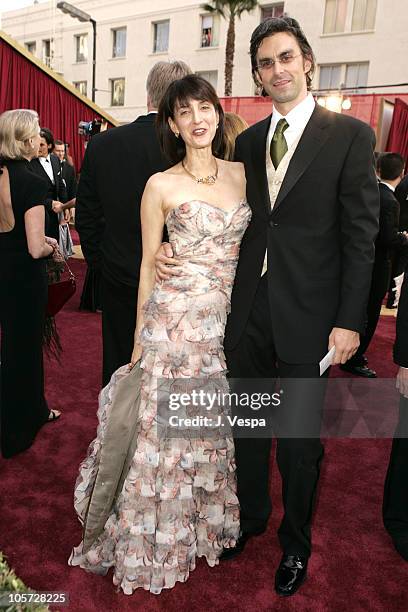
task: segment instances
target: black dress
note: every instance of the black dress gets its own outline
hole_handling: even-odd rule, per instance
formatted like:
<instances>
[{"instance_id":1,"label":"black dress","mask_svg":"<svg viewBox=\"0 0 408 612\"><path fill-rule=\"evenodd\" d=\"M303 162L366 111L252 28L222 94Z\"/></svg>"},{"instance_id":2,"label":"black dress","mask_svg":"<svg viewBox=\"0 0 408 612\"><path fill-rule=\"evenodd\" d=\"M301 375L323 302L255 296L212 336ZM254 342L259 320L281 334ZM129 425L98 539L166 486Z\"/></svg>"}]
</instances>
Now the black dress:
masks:
<instances>
[{"instance_id":1,"label":"black dress","mask_svg":"<svg viewBox=\"0 0 408 612\"><path fill-rule=\"evenodd\" d=\"M1 388L0 392L1 432L1 449L3 457L8 458L29 448L40 428L48 419L49 411L44 395L44 384L42 343L47 295L47 283L45 259L33 259L28 251L24 220L25 211L43 202L47 192L47 183L30 170L29 162L24 160L12 161L6 160L3 164L8 168L12 206L16 225L10 232L0 234L0 316L1 338Z\"/></svg>"}]
</instances>

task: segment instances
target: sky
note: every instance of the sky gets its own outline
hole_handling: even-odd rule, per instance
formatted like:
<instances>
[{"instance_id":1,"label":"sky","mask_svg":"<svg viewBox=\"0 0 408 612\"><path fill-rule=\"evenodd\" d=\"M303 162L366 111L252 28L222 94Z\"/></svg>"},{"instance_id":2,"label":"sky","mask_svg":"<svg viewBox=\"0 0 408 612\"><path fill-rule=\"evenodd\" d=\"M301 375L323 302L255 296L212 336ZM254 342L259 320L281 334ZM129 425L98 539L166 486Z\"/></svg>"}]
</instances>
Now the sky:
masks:
<instances>
[{"instance_id":1,"label":"sky","mask_svg":"<svg viewBox=\"0 0 408 612\"><path fill-rule=\"evenodd\" d=\"M0 14L7 11L14 10L33 5L33 0L0 0ZM49 0L39 0L40 3L44 2Z\"/></svg>"}]
</instances>

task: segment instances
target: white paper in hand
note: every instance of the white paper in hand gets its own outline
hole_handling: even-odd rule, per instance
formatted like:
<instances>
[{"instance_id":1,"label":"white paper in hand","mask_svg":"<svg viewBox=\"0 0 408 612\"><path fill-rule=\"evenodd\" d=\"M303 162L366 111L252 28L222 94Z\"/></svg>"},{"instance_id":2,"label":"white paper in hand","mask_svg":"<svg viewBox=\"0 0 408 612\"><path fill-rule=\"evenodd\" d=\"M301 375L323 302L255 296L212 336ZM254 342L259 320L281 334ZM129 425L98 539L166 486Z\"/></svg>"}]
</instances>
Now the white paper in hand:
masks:
<instances>
[{"instance_id":1,"label":"white paper in hand","mask_svg":"<svg viewBox=\"0 0 408 612\"><path fill-rule=\"evenodd\" d=\"M320 376L324 375L323 374L332 363L334 357L335 351L335 346L333 346L330 350L320 362L319 364L320 368Z\"/></svg>"}]
</instances>

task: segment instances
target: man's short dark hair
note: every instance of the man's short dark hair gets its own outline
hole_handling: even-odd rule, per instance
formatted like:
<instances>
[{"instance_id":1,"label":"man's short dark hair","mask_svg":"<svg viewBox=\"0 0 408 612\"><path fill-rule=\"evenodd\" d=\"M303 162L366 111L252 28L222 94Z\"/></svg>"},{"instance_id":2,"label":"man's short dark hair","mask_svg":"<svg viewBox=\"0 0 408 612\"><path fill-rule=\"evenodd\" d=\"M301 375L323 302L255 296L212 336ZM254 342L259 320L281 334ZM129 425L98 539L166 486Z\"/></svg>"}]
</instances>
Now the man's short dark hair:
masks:
<instances>
[{"instance_id":1,"label":"man's short dark hair","mask_svg":"<svg viewBox=\"0 0 408 612\"><path fill-rule=\"evenodd\" d=\"M55 140L55 145L64 145L65 148L65 143L62 141L58 139Z\"/></svg>"},{"instance_id":2,"label":"man's short dark hair","mask_svg":"<svg viewBox=\"0 0 408 612\"><path fill-rule=\"evenodd\" d=\"M40 132L40 136L46 140L47 144L47 145L51 145L51 147L50 151L53 151L55 146L55 142L53 134L49 128L41 128Z\"/></svg>"},{"instance_id":3,"label":"man's short dark hair","mask_svg":"<svg viewBox=\"0 0 408 612\"><path fill-rule=\"evenodd\" d=\"M298 43L303 57L311 62L311 68L306 74L307 89L310 90L315 69L315 59L313 51L307 39L298 22L294 19L288 16L284 16L279 18L270 18L265 20L259 24L252 34L250 44L250 50L252 73L256 86L261 86L257 73L257 52L263 40L277 33L284 32L288 33L294 36ZM268 95L262 88L262 95Z\"/></svg>"},{"instance_id":4,"label":"man's short dark hair","mask_svg":"<svg viewBox=\"0 0 408 612\"><path fill-rule=\"evenodd\" d=\"M174 115L177 105L183 105L188 103L190 99L210 102L215 108L219 116L219 123L215 137L212 143L212 148L214 155L221 156L223 148L223 136L224 112L215 90L211 84L203 78L197 75L191 74L181 79L177 80L170 84L159 106L157 120L157 127L160 144L164 154L174 165L179 162L185 157L186 151L185 144L181 137L177 138L174 134L169 125L168 118L174 119Z\"/></svg>"},{"instance_id":5,"label":"man's short dark hair","mask_svg":"<svg viewBox=\"0 0 408 612\"><path fill-rule=\"evenodd\" d=\"M398 153L386 153L381 155L378 161L378 168L380 176L382 180L394 180L398 178L402 173L404 169L405 165L405 161L402 155Z\"/></svg>"}]
</instances>

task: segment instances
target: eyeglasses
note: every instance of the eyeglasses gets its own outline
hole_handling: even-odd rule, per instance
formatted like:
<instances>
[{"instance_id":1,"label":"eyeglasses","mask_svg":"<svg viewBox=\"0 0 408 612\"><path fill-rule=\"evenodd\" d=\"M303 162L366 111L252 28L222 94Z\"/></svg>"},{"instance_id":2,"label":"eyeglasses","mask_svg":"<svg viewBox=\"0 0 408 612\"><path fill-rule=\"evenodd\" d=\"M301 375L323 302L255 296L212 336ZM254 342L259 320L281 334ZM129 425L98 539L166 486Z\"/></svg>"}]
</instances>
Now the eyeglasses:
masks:
<instances>
[{"instance_id":1,"label":"eyeglasses","mask_svg":"<svg viewBox=\"0 0 408 612\"><path fill-rule=\"evenodd\" d=\"M272 69L277 62L281 65L287 65L291 63L294 59L301 56L302 54L293 55L292 53L283 53L279 58L275 60L271 58L265 58L260 60L256 67L258 71L267 71Z\"/></svg>"}]
</instances>

